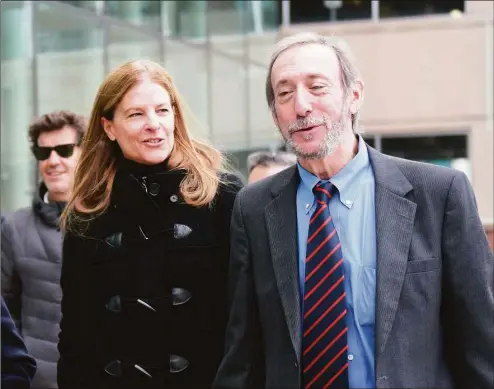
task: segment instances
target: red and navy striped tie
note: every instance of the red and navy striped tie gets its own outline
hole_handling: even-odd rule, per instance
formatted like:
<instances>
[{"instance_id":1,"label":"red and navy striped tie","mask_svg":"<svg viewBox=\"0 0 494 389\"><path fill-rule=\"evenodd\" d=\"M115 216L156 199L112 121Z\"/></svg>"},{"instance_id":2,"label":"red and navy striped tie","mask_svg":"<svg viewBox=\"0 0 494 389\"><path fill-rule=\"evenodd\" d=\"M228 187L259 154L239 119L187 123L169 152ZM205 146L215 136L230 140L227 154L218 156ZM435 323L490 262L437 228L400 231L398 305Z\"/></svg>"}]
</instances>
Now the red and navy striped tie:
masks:
<instances>
[{"instance_id":1,"label":"red and navy striped tie","mask_svg":"<svg viewBox=\"0 0 494 389\"><path fill-rule=\"evenodd\" d=\"M310 221L309 228L306 259L302 353L303 353L303 389L339 389L348 388L347 331L346 321L347 309L345 296L343 259L341 245L329 209L328 203L336 189L332 184L319 182L313 189L317 202L317 207Z\"/></svg>"}]
</instances>

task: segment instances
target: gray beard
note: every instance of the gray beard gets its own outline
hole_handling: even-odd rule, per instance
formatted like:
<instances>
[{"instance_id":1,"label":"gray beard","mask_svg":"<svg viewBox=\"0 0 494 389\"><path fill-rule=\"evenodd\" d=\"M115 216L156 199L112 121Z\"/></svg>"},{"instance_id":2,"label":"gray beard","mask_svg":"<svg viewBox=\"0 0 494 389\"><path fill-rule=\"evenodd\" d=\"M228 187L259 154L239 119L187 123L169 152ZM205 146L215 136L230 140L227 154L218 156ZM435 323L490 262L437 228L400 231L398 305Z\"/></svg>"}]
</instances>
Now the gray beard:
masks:
<instances>
[{"instance_id":1,"label":"gray beard","mask_svg":"<svg viewBox=\"0 0 494 389\"><path fill-rule=\"evenodd\" d=\"M335 150L341 145L344 131L344 118L342 115L337 122L329 123L328 119L324 117L324 125L326 128L326 133L324 138L315 151L310 152L306 152L303 148L298 146L293 140L291 136L293 132L289 130L289 135L285 140L285 144L288 150L292 151L298 158L312 160L317 159L321 159L334 153ZM310 141L311 135L307 135L305 139Z\"/></svg>"}]
</instances>

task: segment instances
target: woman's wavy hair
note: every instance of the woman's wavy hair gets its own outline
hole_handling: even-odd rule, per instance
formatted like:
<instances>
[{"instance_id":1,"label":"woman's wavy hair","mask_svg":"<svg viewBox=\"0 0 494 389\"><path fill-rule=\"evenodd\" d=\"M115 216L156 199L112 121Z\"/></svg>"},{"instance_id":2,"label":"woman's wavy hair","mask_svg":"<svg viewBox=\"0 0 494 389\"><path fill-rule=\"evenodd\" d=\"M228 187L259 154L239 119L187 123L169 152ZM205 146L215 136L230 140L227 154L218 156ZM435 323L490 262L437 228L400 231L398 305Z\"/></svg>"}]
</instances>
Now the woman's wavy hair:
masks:
<instances>
[{"instance_id":1,"label":"woman's wavy hair","mask_svg":"<svg viewBox=\"0 0 494 389\"><path fill-rule=\"evenodd\" d=\"M189 132L184 115L185 106L178 93L169 74L159 64L145 60L127 62L117 68L107 76L98 90L92 109L87 132L83 139L80 159L75 174L73 191L61 217L60 224L62 230L82 234L86 222L104 213L110 204L112 189L117 170L116 160L119 147L107 137L102 125L102 117L112 120L115 110L127 92L139 82L147 78L163 87L169 93L175 117L174 146L168 161L169 169L185 169L186 175L181 184L180 191L186 203L197 207L210 205L215 197L221 181L219 172L224 170L224 155L209 145L194 139Z\"/></svg>"}]
</instances>

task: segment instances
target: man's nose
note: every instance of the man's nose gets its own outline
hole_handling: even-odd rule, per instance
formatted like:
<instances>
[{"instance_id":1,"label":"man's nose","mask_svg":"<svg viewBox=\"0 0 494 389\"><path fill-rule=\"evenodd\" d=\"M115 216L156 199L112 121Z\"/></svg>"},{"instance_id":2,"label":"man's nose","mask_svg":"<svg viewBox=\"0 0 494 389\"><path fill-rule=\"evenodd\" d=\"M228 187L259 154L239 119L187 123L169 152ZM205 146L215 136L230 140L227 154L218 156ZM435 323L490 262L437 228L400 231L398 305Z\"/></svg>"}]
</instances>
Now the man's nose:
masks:
<instances>
[{"instance_id":1,"label":"man's nose","mask_svg":"<svg viewBox=\"0 0 494 389\"><path fill-rule=\"evenodd\" d=\"M296 94L295 97L295 109L297 116L301 117L305 117L309 114L311 113L312 109L309 93L303 88L297 88Z\"/></svg>"},{"instance_id":2,"label":"man's nose","mask_svg":"<svg viewBox=\"0 0 494 389\"><path fill-rule=\"evenodd\" d=\"M56 165L60 163L60 157L55 150L52 150L48 159L48 163L51 165Z\"/></svg>"}]
</instances>

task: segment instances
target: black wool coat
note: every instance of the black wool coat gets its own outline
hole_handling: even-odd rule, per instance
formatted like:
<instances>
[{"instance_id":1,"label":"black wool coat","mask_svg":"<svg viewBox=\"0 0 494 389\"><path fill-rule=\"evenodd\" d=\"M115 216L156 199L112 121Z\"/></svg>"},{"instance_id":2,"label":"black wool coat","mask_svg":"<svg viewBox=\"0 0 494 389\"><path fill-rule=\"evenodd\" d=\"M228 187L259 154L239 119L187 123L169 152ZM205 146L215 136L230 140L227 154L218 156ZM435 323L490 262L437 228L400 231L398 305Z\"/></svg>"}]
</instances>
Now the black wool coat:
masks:
<instances>
[{"instance_id":1,"label":"black wool coat","mask_svg":"<svg viewBox=\"0 0 494 389\"><path fill-rule=\"evenodd\" d=\"M164 164L147 167L127 161L119 166L112 193L111 205L104 214L91 222L83 237L68 232L64 238L61 282L62 290L62 316L59 348L58 379L59 389L119 389L128 388L193 389L210 388L224 351L224 334L227 318L227 282L230 218L235 197L243 184L236 176L227 174L222 177L230 184L222 184L211 207L193 207L185 204L179 192L179 185L185 176L184 171L168 171Z\"/></svg>"}]
</instances>

